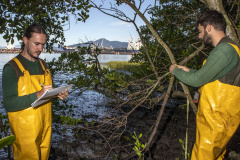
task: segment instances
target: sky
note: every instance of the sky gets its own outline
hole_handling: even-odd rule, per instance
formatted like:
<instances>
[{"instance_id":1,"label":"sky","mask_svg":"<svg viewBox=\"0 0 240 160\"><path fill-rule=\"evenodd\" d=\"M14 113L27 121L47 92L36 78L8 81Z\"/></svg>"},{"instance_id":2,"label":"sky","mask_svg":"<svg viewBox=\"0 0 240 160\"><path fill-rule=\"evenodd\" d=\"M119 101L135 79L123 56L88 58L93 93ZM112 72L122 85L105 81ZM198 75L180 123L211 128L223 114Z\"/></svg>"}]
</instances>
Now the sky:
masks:
<instances>
[{"instance_id":1,"label":"sky","mask_svg":"<svg viewBox=\"0 0 240 160\"><path fill-rule=\"evenodd\" d=\"M66 46L70 45L89 41L93 41L97 40L101 38L104 38L111 41L115 41L126 42L131 41L132 37L133 37L135 42L139 38L138 34L133 24L124 22L113 17L104 14L98 10L94 8L90 9L89 17L84 24L84 22L77 22L76 24L76 21L73 16L70 16L70 28L65 28L64 34L66 39L65 44ZM126 15L132 18L133 16L133 10L129 7L126 5L122 5L119 9L123 10ZM6 46L7 44L3 38L3 35L0 34L0 46ZM138 17L136 20L137 25L140 26L144 25L144 22ZM150 3L151 2L147 1L143 4L142 8L145 9ZM15 43L12 45L18 45L19 43L20 42L15 39ZM146 15L146 16L149 20L150 15ZM108 0L112 2L114 1L112 0Z\"/></svg>"}]
</instances>

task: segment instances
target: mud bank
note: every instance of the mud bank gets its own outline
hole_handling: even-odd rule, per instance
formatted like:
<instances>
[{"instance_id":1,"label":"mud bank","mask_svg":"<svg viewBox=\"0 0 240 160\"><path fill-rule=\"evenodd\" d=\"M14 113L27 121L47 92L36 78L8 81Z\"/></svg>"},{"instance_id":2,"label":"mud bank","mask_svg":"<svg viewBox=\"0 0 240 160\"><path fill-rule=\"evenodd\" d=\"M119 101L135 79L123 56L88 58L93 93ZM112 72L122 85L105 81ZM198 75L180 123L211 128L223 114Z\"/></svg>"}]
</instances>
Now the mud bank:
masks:
<instances>
[{"instance_id":1,"label":"mud bank","mask_svg":"<svg viewBox=\"0 0 240 160\"><path fill-rule=\"evenodd\" d=\"M178 159L180 160L184 159L184 151L180 142L179 143L179 139L185 140L186 134L186 127L187 121L186 117L187 113L186 108L178 106L185 103L184 101L178 101L170 101L166 107L156 136L153 141L154 142L150 150L152 152L148 152L145 159L150 160L174 160ZM52 146L51 154L50 159L62 160L65 159L72 159L76 160L80 159L93 160L105 160L109 150L103 149L103 144L104 140L98 137L93 137L79 140L77 141L70 139L66 138L62 139L62 143L56 147ZM128 137L135 131L139 135L141 132L144 136L139 140L143 143L147 142L152 127L154 123L157 118L161 106L159 105L153 109L139 108L128 118L128 122L126 136L129 134ZM227 146L227 152L225 156L225 160L238 160L237 157L239 156L240 150L240 146L239 142L240 136L240 127ZM189 115L188 128L188 153L191 154L191 150L194 144L195 140L195 134L196 124L195 114L190 107ZM106 159L116 159L116 155L120 158L128 155L122 150L116 150ZM128 152L133 153L132 145L135 141L126 141L123 139L121 143L125 145L129 143L129 148ZM137 159L137 157L132 157L132 159ZM238 154L234 154L234 150Z\"/></svg>"}]
</instances>

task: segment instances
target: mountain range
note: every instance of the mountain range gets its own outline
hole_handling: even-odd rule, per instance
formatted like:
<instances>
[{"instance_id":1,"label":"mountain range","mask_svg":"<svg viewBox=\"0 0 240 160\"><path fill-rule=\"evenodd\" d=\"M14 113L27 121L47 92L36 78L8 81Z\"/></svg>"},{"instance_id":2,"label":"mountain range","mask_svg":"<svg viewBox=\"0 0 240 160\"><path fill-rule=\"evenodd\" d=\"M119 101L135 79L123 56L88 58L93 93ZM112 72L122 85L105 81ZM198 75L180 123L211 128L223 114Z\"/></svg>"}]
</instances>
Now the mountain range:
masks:
<instances>
[{"instance_id":1,"label":"mountain range","mask_svg":"<svg viewBox=\"0 0 240 160\"><path fill-rule=\"evenodd\" d=\"M97 47L102 47L107 48L105 47L112 48L127 48L128 44L128 42L112 41L110 41L104 38L100 38L102 39L99 39L95 41L89 41L85 43L80 43L72 45L67 46L70 47L75 47L79 46L83 47L84 46L88 46L92 44L97 45L99 46Z\"/></svg>"},{"instance_id":2,"label":"mountain range","mask_svg":"<svg viewBox=\"0 0 240 160\"><path fill-rule=\"evenodd\" d=\"M88 46L92 44L97 45L99 46L97 47L99 47L103 46L104 48L108 47L109 48L127 48L128 44L128 42L112 41L110 41L104 38L100 38L102 39L99 39L95 41L89 41L85 43L81 43L70 45L67 46L70 47L75 47L79 46L83 47L84 46ZM19 44L14 46L17 48L19 48L22 46ZM56 49L58 48L57 45L54 44L53 48ZM0 48L5 48L5 46L0 46Z\"/></svg>"}]
</instances>

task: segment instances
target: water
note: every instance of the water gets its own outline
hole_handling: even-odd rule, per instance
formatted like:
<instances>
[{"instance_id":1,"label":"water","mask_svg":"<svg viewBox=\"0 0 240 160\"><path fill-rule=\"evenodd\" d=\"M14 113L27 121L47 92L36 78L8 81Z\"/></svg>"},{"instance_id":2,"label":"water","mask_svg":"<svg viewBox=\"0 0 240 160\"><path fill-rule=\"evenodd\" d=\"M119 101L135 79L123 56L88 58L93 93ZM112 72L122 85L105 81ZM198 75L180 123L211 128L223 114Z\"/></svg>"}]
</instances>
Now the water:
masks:
<instances>
[{"instance_id":1,"label":"water","mask_svg":"<svg viewBox=\"0 0 240 160\"><path fill-rule=\"evenodd\" d=\"M72 104L78 106L78 107L71 112L75 114L70 116L77 118L83 118L87 120L95 119L93 118L94 116L96 120L97 119L103 116L108 110L104 107L107 102L106 97L103 95L92 90L86 90L88 91L84 91L81 95L77 96L76 95L77 93L70 92L70 94L68 98L68 104ZM127 61L131 59L132 55L121 55L105 54L101 54L98 56L100 64L101 63L106 63L110 61ZM2 100L2 73L4 65L10 60L16 56L18 55L16 54L0 54L0 103ZM52 140L51 144L54 148L59 146L59 142L65 138L63 137L69 137L72 133L70 131L65 133L61 135L56 133L56 132L55 128L53 123L53 129ZM63 85L65 84L60 82L60 80L70 78L68 77L74 76L67 73L63 74L64 73L58 73L58 75L53 80L54 84L59 85L57 86ZM62 54L58 53L50 54L46 53L42 53L39 58L46 59L47 62L52 60L54 58L58 58ZM1 151L0 149L0 159L4 159L7 157L7 153L2 149ZM0 104L0 112L5 116L6 112L1 103ZM70 112L67 110L61 111L63 110L56 112L56 114L61 114L62 112L66 113Z\"/></svg>"},{"instance_id":2,"label":"water","mask_svg":"<svg viewBox=\"0 0 240 160\"><path fill-rule=\"evenodd\" d=\"M100 54L98 57L100 63L106 63L110 61L127 61L131 59L132 55L127 55L111 54ZM16 56L18 55L16 54L0 54L0 75L2 72L3 66L10 60ZM46 59L46 61L50 61L54 58L58 59L57 58L62 54L58 53L51 54L47 53L43 53L39 56L41 57L39 58Z\"/></svg>"},{"instance_id":3,"label":"water","mask_svg":"<svg viewBox=\"0 0 240 160\"><path fill-rule=\"evenodd\" d=\"M84 112L86 114L88 114L101 113L105 111L99 112L99 107L96 108L96 106L105 104L105 101L104 96L94 91L90 90L84 92L78 97L78 101L75 100L76 97L72 95L69 96L70 103L73 103L74 105L78 104L79 108L76 112L80 114L76 114L76 116L80 115ZM132 55L127 55L107 54L101 54L98 56L100 64L101 63L106 63L110 61L127 61L131 59ZM0 54L0 75L2 75L3 68L6 63L17 55L18 54ZM54 58L58 59L61 55L60 53L48 54L50 53L41 53L40 58L44 59L48 62L52 60ZM60 82L63 78L64 80L74 75L62 74L58 74L53 80L55 85L64 85L60 83ZM0 76L0 103L2 100L2 76ZM0 104L0 112L4 114L6 113L5 108L4 110L2 104Z\"/></svg>"},{"instance_id":4,"label":"water","mask_svg":"<svg viewBox=\"0 0 240 160\"><path fill-rule=\"evenodd\" d=\"M101 63L106 63L110 61L127 61L131 59L132 55L125 55L109 54L101 54L98 56L100 64ZM10 60L16 56L18 55L16 54L0 54L0 75L2 75L2 71L5 64ZM60 57L61 54L59 53L50 54L48 53L42 53L39 58L46 59L47 62L52 60L54 58L58 59L56 58ZM2 81L2 76L0 76L0 102L2 101L2 85L1 87ZM0 104L0 108L2 108L1 104Z\"/></svg>"}]
</instances>

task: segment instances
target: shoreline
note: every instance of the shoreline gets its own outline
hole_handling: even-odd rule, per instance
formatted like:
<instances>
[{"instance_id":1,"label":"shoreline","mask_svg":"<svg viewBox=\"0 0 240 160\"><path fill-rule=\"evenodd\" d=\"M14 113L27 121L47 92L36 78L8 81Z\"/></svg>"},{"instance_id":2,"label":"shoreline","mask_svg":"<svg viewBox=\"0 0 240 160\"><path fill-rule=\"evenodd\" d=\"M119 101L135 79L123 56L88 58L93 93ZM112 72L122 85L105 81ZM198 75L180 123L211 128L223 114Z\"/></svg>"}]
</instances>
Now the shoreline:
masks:
<instances>
[{"instance_id":1,"label":"shoreline","mask_svg":"<svg viewBox=\"0 0 240 160\"><path fill-rule=\"evenodd\" d=\"M98 55L106 54L119 55L130 55L139 54L137 53L101 53ZM43 54L57 54L68 53L70 52L58 52L54 53L40 53ZM16 52L18 53L14 52L4 53L0 52L0 54L18 54L21 52Z\"/></svg>"}]
</instances>

